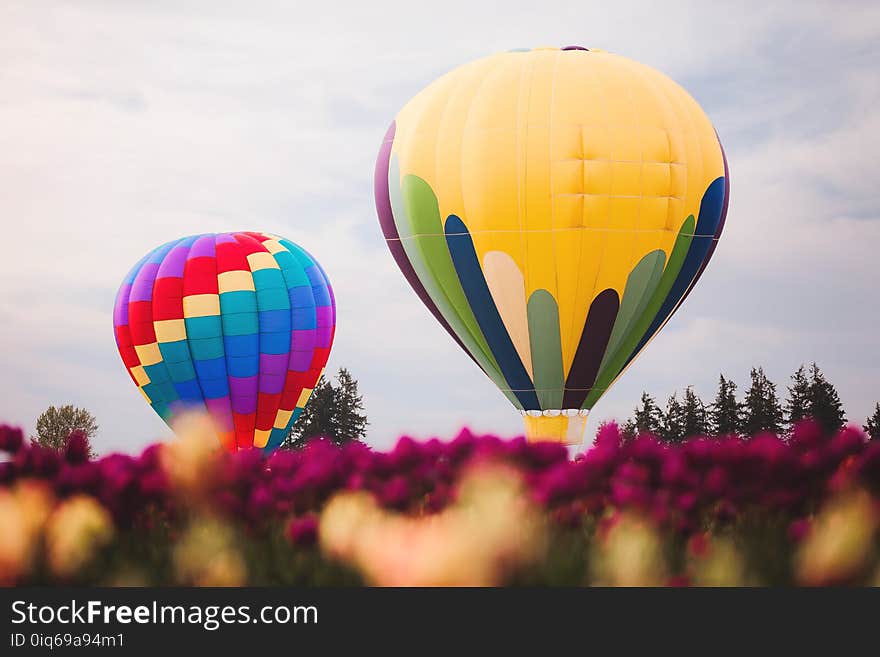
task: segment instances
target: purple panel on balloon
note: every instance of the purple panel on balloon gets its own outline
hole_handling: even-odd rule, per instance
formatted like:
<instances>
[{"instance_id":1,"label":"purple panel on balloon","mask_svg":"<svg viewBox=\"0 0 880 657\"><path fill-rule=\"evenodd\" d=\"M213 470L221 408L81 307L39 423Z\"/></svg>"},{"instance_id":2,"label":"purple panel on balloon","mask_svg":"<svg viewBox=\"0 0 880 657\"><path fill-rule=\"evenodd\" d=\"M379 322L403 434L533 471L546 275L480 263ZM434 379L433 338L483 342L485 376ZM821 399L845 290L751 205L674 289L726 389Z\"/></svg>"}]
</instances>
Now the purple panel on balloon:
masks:
<instances>
[{"instance_id":1,"label":"purple panel on balloon","mask_svg":"<svg viewBox=\"0 0 880 657\"><path fill-rule=\"evenodd\" d=\"M252 413L256 411L258 386L258 376L254 375L247 377L229 377L230 395L232 403L232 409L235 413L244 414Z\"/></svg>"},{"instance_id":2,"label":"purple panel on balloon","mask_svg":"<svg viewBox=\"0 0 880 657\"><path fill-rule=\"evenodd\" d=\"M291 334L291 351L304 351L311 352L315 346L316 333L314 329L304 329L302 330L294 330Z\"/></svg>"},{"instance_id":3,"label":"purple panel on balloon","mask_svg":"<svg viewBox=\"0 0 880 657\"><path fill-rule=\"evenodd\" d=\"M275 375L283 375L286 373L289 360L289 354L285 353L281 354L260 354L260 372Z\"/></svg>"},{"instance_id":4,"label":"purple panel on balloon","mask_svg":"<svg viewBox=\"0 0 880 657\"><path fill-rule=\"evenodd\" d=\"M118 291L114 308L114 314L113 316L114 326L123 326L128 324L128 300L131 290L131 285L127 284L123 284Z\"/></svg>"},{"instance_id":5,"label":"purple panel on balloon","mask_svg":"<svg viewBox=\"0 0 880 657\"><path fill-rule=\"evenodd\" d=\"M157 276L158 278L173 277L183 277L184 269L189 250L189 246L178 246L173 248L160 265Z\"/></svg>"},{"instance_id":6,"label":"purple panel on balloon","mask_svg":"<svg viewBox=\"0 0 880 657\"><path fill-rule=\"evenodd\" d=\"M141 269L135 279L129 299L130 302L141 301L148 301L152 299L153 284L160 265L156 263L146 263Z\"/></svg>"},{"instance_id":7,"label":"purple panel on balloon","mask_svg":"<svg viewBox=\"0 0 880 657\"><path fill-rule=\"evenodd\" d=\"M320 348L325 348L330 346L330 343L333 327L329 326L323 326L316 329L316 346Z\"/></svg>"},{"instance_id":8,"label":"purple panel on balloon","mask_svg":"<svg viewBox=\"0 0 880 657\"><path fill-rule=\"evenodd\" d=\"M215 247L215 239L213 235L204 235L196 240L192 246L189 253L188 258L191 259L198 257L214 257L216 252Z\"/></svg>"},{"instance_id":9,"label":"purple panel on balloon","mask_svg":"<svg viewBox=\"0 0 880 657\"><path fill-rule=\"evenodd\" d=\"M273 394L281 393L286 379L286 369L287 363L285 354L285 374L278 375L265 372L261 372L259 376L259 389L260 393Z\"/></svg>"},{"instance_id":10,"label":"purple panel on balloon","mask_svg":"<svg viewBox=\"0 0 880 657\"><path fill-rule=\"evenodd\" d=\"M290 371L303 372L308 370L312 359L313 351L294 351L291 353L290 366Z\"/></svg>"},{"instance_id":11,"label":"purple panel on balloon","mask_svg":"<svg viewBox=\"0 0 880 657\"><path fill-rule=\"evenodd\" d=\"M333 325L332 310L330 306L320 306L316 308L316 322L318 327L329 327Z\"/></svg>"},{"instance_id":12,"label":"purple panel on balloon","mask_svg":"<svg viewBox=\"0 0 880 657\"><path fill-rule=\"evenodd\" d=\"M217 398L204 400L208 410L212 417L221 422L221 428L232 431L233 427L231 405L229 396Z\"/></svg>"}]
</instances>

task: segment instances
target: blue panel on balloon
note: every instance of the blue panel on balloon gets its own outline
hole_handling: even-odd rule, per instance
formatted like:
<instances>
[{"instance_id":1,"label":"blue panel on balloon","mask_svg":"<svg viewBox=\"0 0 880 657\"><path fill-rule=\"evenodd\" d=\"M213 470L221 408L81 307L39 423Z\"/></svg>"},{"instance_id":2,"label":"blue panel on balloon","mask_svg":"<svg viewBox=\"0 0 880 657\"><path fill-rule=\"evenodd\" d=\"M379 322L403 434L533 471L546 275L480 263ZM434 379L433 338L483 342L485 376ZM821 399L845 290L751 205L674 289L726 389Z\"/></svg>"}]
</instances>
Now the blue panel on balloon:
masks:
<instances>
[{"instance_id":1,"label":"blue panel on balloon","mask_svg":"<svg viewBox=\"0 0 880 657\"><path fill-rule=\"evenodd\" d=\"M321 283L322 284L316 285L312 288L315 304L322 307L331 305L330 296L329 291L325 284Z\"/></svg>"},{"instance_id":2,"label":"blue panel on balloon","mask_svg":"<svg viewBox=\"0 0 880 657\"><path fill-rule=\"evenodd\" d=\"M260 352L266 354L283 354L289 352L291 341L290 331L267 333L260 333L259 338L259 344Z\"/></svg>"},{"instance_id":3,"label":"blue panel on balloon","mask_svg":"<svg viewBox=\"0 0 880 657\"><path fill-rule=\"evenodd\" d=\"M275 310L261 311L259 314L259 330L263 332L280 332L285 331L289 332L291 327L291 312L288 308L284 310Z\"/></svg>"},{"instance_id":4,"label":"blue panel on balloon","mask_svg":"<svg viewBox=\"0 0 880 657\"><path fill-rule=\"evenodd\" d=\"M178 382L174 383L174 386L180 399L184 401L199 401L203 399L202 391L198 383L194 378L188 381Z\"/></svg>"},{"instance_id":5,"label":"blue panel on balloon","mask_svg":"<svg viewBox=\"0 0 880 657\"><path fill-rule=\"evenodd\" d=\"M200 360L195 363L195 368L198 374L198 378L201 380L207 379L226 378L227 374L226 369L226 361L224 357L220 357L209 360Z\"/></svg>"},{"instance_id":6,"label":"blue panel on balloon","mask_svg":"<svg viewBox=\"0 0 880 657\"><path fill-rule=\"evenodd\" d=\"M315 306L314 295L311 286L302 285L289 289L289 297L291 308L309 308Z\"/></svg>"},{"instance_id":7,"label":"blue panel on balloon","mask_svg":"<svg viewBox=\"0 0 880 657\"><path fill-rule=\"evenodd\" d=\"M227 396L229 393L228 381L225 376L220 378L215 379L199 380L200 387L206 399L214 399Z\"/></svg>"},{"instance_id":8,"label":"blue panel on balloon","mask_svg":"<svg viewBox=\"0 0 880 657\"><path fill-rule=\"evenodd\" d=\"M227 368L228 376L233 377L250 377L256 375L259 369L259 359L258 355L251 355L251 356L227 357Z\"/></svg>"},{"instance_id":9,"label":"blue panel on balloon","mask_svg":"<svg viewBox=\"0 0 880 657\"><path fill-rule=\"evenodd\" d=\"M317 321L315 309L313 308L295 308L292 312L292 328L295 330L302 330L313 329L317 327Z\"/></svg>"},{"instance_id":10,"label":"blue panel on balloon","mask_svg":"<svg viewBox=\"0 0 880 657\"><path fill-rule=\"evenodd\" d=\"M248 335L230 336L225 336L223 340L227 357L232 357L253 356L259 354L259 334L255 334Z\"/></svg>"}]
</instances>

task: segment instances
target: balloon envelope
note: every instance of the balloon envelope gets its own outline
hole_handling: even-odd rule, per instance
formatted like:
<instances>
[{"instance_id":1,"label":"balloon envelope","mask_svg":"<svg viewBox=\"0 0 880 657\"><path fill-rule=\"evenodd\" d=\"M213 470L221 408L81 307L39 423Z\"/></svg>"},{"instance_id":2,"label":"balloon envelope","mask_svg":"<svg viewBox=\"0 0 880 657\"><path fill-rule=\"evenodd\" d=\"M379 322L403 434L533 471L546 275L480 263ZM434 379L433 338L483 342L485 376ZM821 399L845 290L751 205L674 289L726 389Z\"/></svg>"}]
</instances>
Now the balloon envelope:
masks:
<instances>
[{"instance_id":1,"label":"balloon envelope","mask_svg":"<svg viewBox=\"0 0 880 657\"><path fill-rule=\"evenodd\" d=\"M261 233L239 232L189 236L157 247L135 265L118 291L114 311L114 326L118 349L130 376L153 409L169 424L184 411L207 411L214 421L223 446L231 450L255 447L271 451L278 446L301 413L327 361L335 332L335 301L327 276L309 253L287 239Z\"/></svg>"},{"instance_id":2,"label":"balloon envelope","mask_svg":"<svg viewBox=\"0 0 880 657\"><path fill-rule=\"evenodd\" d=\"M467 64L438 79L412 99L394 119L380 150L375 173L375 197L381 227L393 256L412 287L441 324L525 416L528 436L574 442L580 441L587 413L679 306L710 259L724 223L728 196L727 167L722 147L708 118L690 95L663 74L631 60L600 51L573 47L506 52Z\"/></svg>"}]
</instances>

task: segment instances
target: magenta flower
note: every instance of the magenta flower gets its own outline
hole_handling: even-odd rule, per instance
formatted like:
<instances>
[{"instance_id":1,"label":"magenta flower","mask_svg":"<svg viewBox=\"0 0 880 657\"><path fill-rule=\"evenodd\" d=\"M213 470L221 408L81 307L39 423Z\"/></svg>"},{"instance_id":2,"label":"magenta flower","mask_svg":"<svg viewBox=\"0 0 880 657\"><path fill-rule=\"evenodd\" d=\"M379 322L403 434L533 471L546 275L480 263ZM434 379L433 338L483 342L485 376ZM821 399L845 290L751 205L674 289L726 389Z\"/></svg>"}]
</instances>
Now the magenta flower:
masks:
<instances>
[{"instance_id":1,"label":"magenta flower","mask_svg":"<svg viewBox=\"0 0 880 657\"><path fill-rule=\"evenodd\" d=\"M704 482L704 489L709 495L717 498L723 496L727 491L729 480L727 473L723 467L717 465L710 468L707 473Z\"/></svg>"},{"instance_id":2,"label":"magenta flower","mask_svg":"<svg viewBox=\"0 0 880 657\"><path fill-rule=\"evenodd\" d=\"M84 432L80 430L73 430L68 437L65 449L65 458L70 463L82 463L89 459L90 446L88 438Z\"/></svg>"},{"instance_id":3,"label":"magenta flower","mask_svg":"<svg viewBox=\"0 0 880 657\"><path fill-rule=\"evenodd\" d=\"M309 546L316 543L318 532L318 517L312 513L304 516L292 519L288 525L286 535L291 544L301 546Z\"/></svg>"},{"instance_id":4,"label":"magenta flower","mask_svg":"<svg viewBox=\"0 0 880 657\"><path fill-rule=\"evenodd\" d=\"M411 495L409 483L404 475L397 475L383 485L380 490L379 495L379 501L384 507L395 509L403 509L407 507Z\"/></svg>"},{"instance_id":5,"label":"magenta flower","mask_svg":"<svg viewBox=\"0 0 880 657\"><path fill-rule=\"evenodd\" d=\"M5 451L11 453L17 452L23 446L23 434L21 428L14 428L4 424L0 426L0 451Z\"/></svg>"},{"instance_id":6,"label":"magenta flower","mask_svg":"<svg viewBox=\"0 0 880 657\"><path fill-rule=\"evenodd\" d=\"M799 543L808 535L811 528L811 523L809 519L805 518L801 518L795 520L790 523L787 532L788 537L792 542Z\"/></svg>"}]
</instances>

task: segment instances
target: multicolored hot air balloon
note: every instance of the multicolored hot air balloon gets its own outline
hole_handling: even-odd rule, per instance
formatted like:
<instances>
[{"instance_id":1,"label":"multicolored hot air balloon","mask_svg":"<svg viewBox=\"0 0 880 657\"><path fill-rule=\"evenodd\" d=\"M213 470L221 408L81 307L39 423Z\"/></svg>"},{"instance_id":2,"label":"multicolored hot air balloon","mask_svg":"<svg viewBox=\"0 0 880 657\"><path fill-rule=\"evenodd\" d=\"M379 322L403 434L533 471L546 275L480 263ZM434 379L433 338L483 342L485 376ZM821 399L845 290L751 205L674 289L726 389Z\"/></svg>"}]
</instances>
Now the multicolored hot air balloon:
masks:
<instances>
[{"instance_id":1,"label":"multicolored hot air balloon","mask_svg":"<svg viewBox=\"0 0 880 657\"><path fill-rule=\"evenodd\" d=\"M150 251L129 273L118 292L114 310L114 325L118 349L129 374L153 409L169 424L183 411L206 410L216 423L221 444L230 451L255 447L270 451L276 449L301 413L327 362L335 331L335 301L328 278L317 262L304 250L285 238L254 232L195 235L170 242Z\"/></svg>"},{"instance_id":2,"label":"multicolored hot air balloon","mask_svg":"<svg viewBox=\"0 0 880 657\"><path fill-rule=\"evenodd\" d=\"M580 443L587 413L676 310L696 282L712 254L723 227L728 202L728 175L724 153L709 119L688 93L660 72L618 55L577 47L509 51L467 64L441 77L418 94L399 112L382 143L375 171L375 197L380 223L390 250L409 283L436 318L525 417L527 437Z\"/></svg>"}]
</instances>

